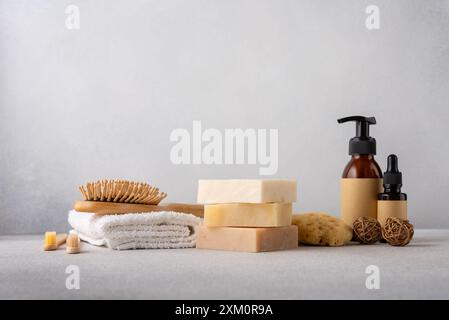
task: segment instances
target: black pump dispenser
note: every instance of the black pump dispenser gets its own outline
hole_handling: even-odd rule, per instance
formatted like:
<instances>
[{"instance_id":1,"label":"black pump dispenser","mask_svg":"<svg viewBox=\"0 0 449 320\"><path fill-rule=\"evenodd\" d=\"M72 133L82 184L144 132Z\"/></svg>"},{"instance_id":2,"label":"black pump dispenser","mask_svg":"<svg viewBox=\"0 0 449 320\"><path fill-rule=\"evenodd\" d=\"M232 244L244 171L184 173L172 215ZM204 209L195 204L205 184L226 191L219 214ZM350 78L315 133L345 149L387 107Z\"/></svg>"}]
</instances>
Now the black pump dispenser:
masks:
<instances>
[{"instance_id":1,"label":"black pump dispenser","mask_svg":"<svg viewBox=\"0 0 449 320\"><path fill-rule=\"evenodd\" d=\"M369 126L377 123L375 117L353 116L342 118L337 120L339 124L351 121L356 121L356 136L350 139L349 144L349 154L352 155L356 154L363 155L376 155L376 140L372 137L369 136Z\"/></svg>"}]
</instances>

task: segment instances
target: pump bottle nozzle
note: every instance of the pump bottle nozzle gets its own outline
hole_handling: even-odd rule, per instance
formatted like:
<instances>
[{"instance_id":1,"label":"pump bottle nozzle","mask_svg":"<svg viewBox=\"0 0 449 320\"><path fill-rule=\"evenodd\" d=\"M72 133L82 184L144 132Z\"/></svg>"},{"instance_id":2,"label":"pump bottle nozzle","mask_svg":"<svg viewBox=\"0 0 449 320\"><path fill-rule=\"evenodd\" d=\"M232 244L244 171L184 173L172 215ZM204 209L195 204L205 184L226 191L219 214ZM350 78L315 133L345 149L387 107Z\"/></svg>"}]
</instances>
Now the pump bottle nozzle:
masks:
<instances>
[{"instance_id":1,"label":"pump bottle nozzle","mask_svg":"<svg viewBox=\"0 0 449 320\"><path fill-rule=\"evenodd\" d=\"M349 146L349 155L357 154L366 155L366 154L375 155L376 153L376 142L374 138L370 137L369 132L369 126L377 123L375 117L353 116L342 118L337 120L339 124L351 121L356 121L356 136L350 139Z\"/></svg>"}]
</instances>

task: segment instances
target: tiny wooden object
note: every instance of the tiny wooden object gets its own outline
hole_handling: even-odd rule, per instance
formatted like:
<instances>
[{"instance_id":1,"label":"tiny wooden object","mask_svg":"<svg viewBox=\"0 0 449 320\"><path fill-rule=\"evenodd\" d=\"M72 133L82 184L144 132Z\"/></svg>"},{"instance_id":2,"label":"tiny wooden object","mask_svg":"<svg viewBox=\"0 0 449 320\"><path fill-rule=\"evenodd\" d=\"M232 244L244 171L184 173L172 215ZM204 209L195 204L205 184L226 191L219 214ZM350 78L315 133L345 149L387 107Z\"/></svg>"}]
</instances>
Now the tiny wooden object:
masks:
<instances>
[{"instance_id":1,"label":"tiny wooden object","mask_svg":"<svg viewBox=\"0 0 449 320\"><path fill-rule=\"evenodd\" d=\"M204 214L204 206L196 204L171 203L155 205L134 204L124 203L89 201L77 201L74 205L74 209L79 212L85 212L94 213L100 215L122 214L133 213L155 212L162 211L172 211L176 212L189 213L202 218Z\"/></svg>"},{"instance_id":2,"label":"tiny wooden object","mask_svg":"<svg viewBox=\"0 0 449 320\"><path fill-rule=\"evenodd\" d=\"M357 240L363 244L373 244L380 240L382 236L381 233L381 226L377 219L370 217L358 217L354 222L353 226L353 230Z\"/></svg>"},{"instance_id":3,"label":"tiny wooden object","mask_svg":"<svg viewBox=\"0 0 449 320\"><path fill-rule=\"evenodd\" d=\"M84 186L80 186L79 189L85 201L96 201L107 202L126 203L139 204L156 205L167 196L167 194L152 186L147 183L136 182L124 180L100 180L95 182L89 182Z\"/></svg>"},{"instance_id":4,"label":"tiny wooden object","mask_svg":"<svg viewBox=\"0 0 449 320\"><path fill-rule=\"evenodd\" d=\"M75 254L80 253L80 240L77 234L70 234L67 238L66 252L69 254Z\"/></svg>"},{"instance_id":5,"label":"tiny wooden object","mask_svg":"<svg viewBox=\"0 0 449 320\"><path fill-rule=\"evenodd\" d=\"M67 238L67 234L63 233L58 235L54 231L50 231L45 233L44 248L45 251L51 251L55 250L61 245L65 243Z\"/></svg>"},{"instance_id":6,"label":"tiny wooden object","mask_svg":"<svg viewBox=\"0 0 449 320\"><path fill-rule=\"evenodd\" d=\"M402 219L395 217L389 217L386 221L385 226L382 230L382 236L390 245L395 246L404 246L408 244L412 240L414 233L414 228L412 224L410 224L408 220Z\"/></svg>"}]
</instances>

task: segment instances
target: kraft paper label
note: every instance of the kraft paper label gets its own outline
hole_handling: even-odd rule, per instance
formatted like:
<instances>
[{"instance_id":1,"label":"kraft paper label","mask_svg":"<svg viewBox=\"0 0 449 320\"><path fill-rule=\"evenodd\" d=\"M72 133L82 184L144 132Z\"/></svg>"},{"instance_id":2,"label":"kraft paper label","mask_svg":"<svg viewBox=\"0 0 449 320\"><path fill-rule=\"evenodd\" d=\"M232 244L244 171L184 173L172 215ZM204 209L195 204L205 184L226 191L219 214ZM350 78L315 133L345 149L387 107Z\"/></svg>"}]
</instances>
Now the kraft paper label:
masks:
<instances>
[{"instance_id":1,"label":"kraft paper label","mask_svg":"<svg viewBox=\"0 0 449 320\"><path fill-rule=\"evenodd\" d=\"M403 219L407 219L407 201L403 200L379 200L377 206L378 204L378 220L383 228L388 217L395 217Z\"/></svg>"},{"instance_id":2,"label":"kraft paper label","mask_svg":"<svg viewBox=\"0 0 449 320\"><path fill-rule=\"evenodd\" d=\"M341 217L343 221L351 227L353 226L353 222L358 218L363 216L377 218L377 202L378 193L380 193L382 188L382 179L374 178L345 178L341 180Z\"/></svg>"}]
</instances>

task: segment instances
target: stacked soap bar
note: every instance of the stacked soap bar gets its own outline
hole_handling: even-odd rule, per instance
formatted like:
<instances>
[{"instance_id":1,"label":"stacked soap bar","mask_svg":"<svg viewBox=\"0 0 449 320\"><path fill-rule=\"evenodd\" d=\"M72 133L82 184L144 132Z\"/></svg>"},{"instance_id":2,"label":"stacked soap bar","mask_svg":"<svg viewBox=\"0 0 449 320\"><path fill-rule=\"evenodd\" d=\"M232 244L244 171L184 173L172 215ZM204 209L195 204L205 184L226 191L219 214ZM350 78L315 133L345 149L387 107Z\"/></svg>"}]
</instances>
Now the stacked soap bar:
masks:
<instances>
[{"instance_id":1,"label":"stacked soap bar","mask_svg":"<svg viewBox=\"0 0 449 320\"><path fill-rule=\"evenodd\" d=\"M296 248L298 244L298 236L297 227L292 225L292 202L296 202L296 181L288 180L199 180L198 203L205 203L204 214L204 225L200 227L197 237L197 248L223 250L254 252L269 251Z\"/></svg>"}]
</instances>

